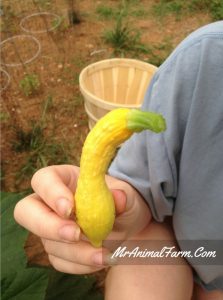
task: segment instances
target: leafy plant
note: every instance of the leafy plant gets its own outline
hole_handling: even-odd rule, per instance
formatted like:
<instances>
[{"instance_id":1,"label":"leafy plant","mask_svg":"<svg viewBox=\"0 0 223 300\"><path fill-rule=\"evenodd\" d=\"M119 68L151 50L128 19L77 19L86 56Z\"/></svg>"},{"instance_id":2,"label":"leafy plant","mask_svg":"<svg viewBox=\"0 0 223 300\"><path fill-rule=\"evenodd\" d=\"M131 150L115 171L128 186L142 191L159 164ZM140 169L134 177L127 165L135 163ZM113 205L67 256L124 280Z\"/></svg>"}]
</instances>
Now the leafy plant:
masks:
<instances>
[{"instance_id":1,"label":"leafy plant","mask_svg":"<svg viewBox=\"0 0 223 300\"><path fill-rule=\"evenodd\" d=\"M141 37L140 33L137 29L133 28L127 23L123 21L123 16L121 13L120 15L116 22L115 26L113 30L109 30L104 33L103 37L106 43L110 44L114 49L115 53L119 53L123 54L128 51L133 52L136 54L140 52L147 53L148 51L147 47L141 41Z\"/></svg>"},{"instance_id":2,"label":"leafy plant","mask_svg":"<svg viewBox=\"0 0 223 300\"><path fill-rule=\"evenodd\" d=\"M32 95L38 91L40 87L40 82L38 76L39 75L33 74L26 74L22 80L20 81L19 85L21 89L26 96L28 96Z\"/></svg>"},{"instance_id":3,"label":"leafy plant","mask_svg":"<svg viewBox=\"0 0 223 300\"><path fill-rule=\"evenodd\" d=\"M20 300L61 300L59 299L68 300L72 299L79 300L83 299L88 300L102 300L103 297L96 284L96 279L94 275L72 275L61 273L49 268L34 266L27 262L24 250L24 245L28 235L28 232L17 224L16 223L13 217L14 208L19 199L25 196L25 194L7 193L9 192L1 192L1 218L2 226L1 253L2 257L1 266L1 300L7 300L11 299Z\"/></svg>"},{"instance_id":4,"label":"leafy plant","mask_svg":"<svg viewBox=\"0 0 223 300\"><path fill-rule=\"evenodd\" d=\"M21 300L26 300L30 299L37 300L43 299L48 280L46 271L39 268L26 268L26 260L23 248L24 243L27 237L28 232L15 223L13 216L13 212L16 202L24 196L23 194L18 194L1 192L2 230L1 239L2 260L1 277L1 286L2 290L1 297L2 300L14 299Z\"/></svg>"}]
</instances>

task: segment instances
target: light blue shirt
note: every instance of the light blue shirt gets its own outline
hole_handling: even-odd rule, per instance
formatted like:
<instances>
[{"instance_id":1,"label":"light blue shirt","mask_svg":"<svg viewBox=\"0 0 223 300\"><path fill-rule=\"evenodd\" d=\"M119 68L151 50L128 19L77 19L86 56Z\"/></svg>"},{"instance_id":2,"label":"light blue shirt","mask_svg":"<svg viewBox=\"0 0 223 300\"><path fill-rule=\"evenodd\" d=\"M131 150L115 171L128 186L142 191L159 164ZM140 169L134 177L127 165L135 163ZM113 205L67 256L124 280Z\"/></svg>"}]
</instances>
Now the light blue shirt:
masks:
<instances>
[{"instance_id":1,"label":"light blue shirt","mask_svg":"<svg viewBox=\"0 0 223 300\"><path fill-rule=\"evenodd\" d=\"M173 225L176 237L180 245L180 240L223 240L223 20L203 27L191 34L180 44L160 67L154 76L150 84L145 97L142 109L163 114L167 123L167 129L164 133L158 134L147 131L134 135L123 145L109 169L109 173L113 176L127 181L139 191L151 209L154 219L162 222L166 216L173 216ZM223 265L216 266L196 265L194 269L198 275L201 283L208 289L223 288Z\"/></svg>"}]
</instances>

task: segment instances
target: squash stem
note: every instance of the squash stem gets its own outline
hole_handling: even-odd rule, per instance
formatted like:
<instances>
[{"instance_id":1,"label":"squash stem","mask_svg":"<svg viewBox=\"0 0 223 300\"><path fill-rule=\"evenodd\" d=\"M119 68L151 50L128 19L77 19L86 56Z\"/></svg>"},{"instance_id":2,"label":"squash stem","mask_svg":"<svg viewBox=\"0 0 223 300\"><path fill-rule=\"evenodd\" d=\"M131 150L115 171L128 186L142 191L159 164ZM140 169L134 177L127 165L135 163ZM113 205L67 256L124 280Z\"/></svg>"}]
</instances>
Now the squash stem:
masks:
<instances>
[{"instance_id":1,"label":"squash stem","mask_svg":"<svg viewBox=\"0 0 223 300\"><path fill-rule=\"evenodd\" d=\"M127 128L135 132L139 132L146 129L150 130L154 132L159 133L165 130L166 128L166 124L165 120L161 114L159 114L152 112L141 111L136 109L132 109L127 116Z\"/></svg>"}]
</instances>

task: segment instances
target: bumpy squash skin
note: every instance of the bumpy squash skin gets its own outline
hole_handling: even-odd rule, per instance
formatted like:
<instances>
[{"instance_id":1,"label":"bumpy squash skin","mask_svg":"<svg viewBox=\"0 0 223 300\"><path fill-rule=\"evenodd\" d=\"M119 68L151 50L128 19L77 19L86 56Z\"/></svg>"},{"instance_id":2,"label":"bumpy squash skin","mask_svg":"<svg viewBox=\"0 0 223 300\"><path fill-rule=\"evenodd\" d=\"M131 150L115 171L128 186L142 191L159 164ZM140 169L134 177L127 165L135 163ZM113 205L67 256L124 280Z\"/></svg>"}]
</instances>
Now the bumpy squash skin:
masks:
<instances>
[{"instance_id":1,"label":"bumpy squash skin","mask_svg":"<svg viewBox=\"0 0 223 300\"><path fill-rule=\"evenodd\" d=\"M78 190L77 196L75 196L76 202L77 218L77 222L94 247L101 247L103 239L104 240L112 229L114 223L115 217L115 212L114 201L111 193L108 189L104 182L104 179L100 178L101 179L91 178L91 184L87 183L90 181L81 180L79 185ZM98 191L98 185L101 188ZM81 193L81 197L79 196Z\"/></svg>"},{"instance_id":2,"label":"bumpy squash skin","mask_svg":"<svg viewBox=\"0 0 223 300\"><path fill-rule=\"evenodd\" d=\"M112 229L115 218L115 209L113 197L105 182L105 174L109 165L109 164L115 153L117 146L130 137L133 132L127 129L126 122L126 116L129 110L125 109L120 109L108 114L97 122L95 126L87 136L82 152L80 166L80 172L75 197L75 201L77 222L85 234L91 242L93 246L100 247L103 239L105 239Z\"/></svg>"},{"instance_id":3,"label":"bumpy squash skin","mask_svg":"<svg viewBox=\"0 0 223 300\"><path fill-rule=\"evenodd\" d=\"M105 182L105 175L111 160L115 154L117 147L131 136L133 133L148 129L158 132L165 130L165 121L162 116L157 114L130 110L125 108L121 108L112 111L99 120L95 126L90 132L87 137L82 150L80 165L80 172L75 195L75 202L77 222L84 233L90 241L94 247L101 247L103 241L111 231L115 220L115 207L113 197Z\"/></svg>"}]
</instances>

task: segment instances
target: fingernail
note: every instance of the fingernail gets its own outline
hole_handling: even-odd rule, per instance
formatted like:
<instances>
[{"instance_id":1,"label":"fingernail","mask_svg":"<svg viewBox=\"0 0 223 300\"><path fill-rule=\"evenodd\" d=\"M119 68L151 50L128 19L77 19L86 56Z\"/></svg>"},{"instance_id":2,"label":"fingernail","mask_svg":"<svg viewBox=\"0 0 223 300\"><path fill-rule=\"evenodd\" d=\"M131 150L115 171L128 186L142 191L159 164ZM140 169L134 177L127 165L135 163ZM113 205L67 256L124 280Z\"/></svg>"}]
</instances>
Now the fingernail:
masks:
<instances>
[{"instance_id":1,"label":"fingernail","mask_svg":"<svg viewBox=\"0 0 223 300\"><path fill-rule=\"evenodd\" d=\"M117 263L117 260L114 256L113 258L113 254L109 253L110 254L106 254L104 258L104 263L111 266L114 265L118 264Z\"/></svg>"},{"instance_id":2,"label":"fingernail","mask_svg":"<svg viewBox=\"0 0 223 300\"><path fill-rule=\"evenodd\" d=\"M70 217L70 216L72 209L70 202L70 201L64 198L63 198L56 200L56 207L58 211L62 216L67 218Z\"/></svg>"},{"instance_id":3,"label":"fingernail","mask_svg":"<svg viewBox=\"0 0 223 300\"><path fill-rule=\"evenodd\" d=\"M72 225L67 225L63 226L63 227L59 229L59 235L61 239L69 241L78 241L80 236L80 229L79 227L75 227Z\"/></svg>"},{"instance_id":4,"label":"fingernail","mask_svg":"<svg viewBox=\"0 0 223 300\"><path fill-rule=\"evenodd\" d=\"M116 258L112 257L112 255L113 254L109 253L98 252L94 254L92 258L93 263L97 265L115 265L117 262Z\"/></svg>"}]
</instances>

